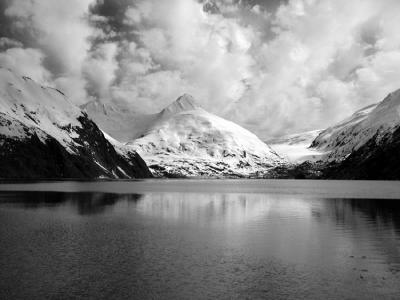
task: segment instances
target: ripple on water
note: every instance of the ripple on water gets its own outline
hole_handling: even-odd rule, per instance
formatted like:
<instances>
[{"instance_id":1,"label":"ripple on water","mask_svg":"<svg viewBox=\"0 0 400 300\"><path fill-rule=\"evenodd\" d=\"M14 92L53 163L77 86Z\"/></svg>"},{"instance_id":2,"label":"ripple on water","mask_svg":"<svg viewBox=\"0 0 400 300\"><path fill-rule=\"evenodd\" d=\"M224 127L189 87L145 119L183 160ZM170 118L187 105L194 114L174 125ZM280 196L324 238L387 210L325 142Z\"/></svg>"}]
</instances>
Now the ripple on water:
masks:
<instances>
[{"instance_id":1,"label":"ripple on water","mask_svg":"<svg viewBox=\"0 0 400 300\"><path fill-rule=\"evenodd\" d=\"M264 298L282 299L395 298L400 294L400 207L396 200L322 198L299 195L228 193L208 193L154 192L139 194L40 192L1 192L0 200L0 298L55 298L74 297L118 299L125 298L223 299Z\"/></svg>"}]
</instances>

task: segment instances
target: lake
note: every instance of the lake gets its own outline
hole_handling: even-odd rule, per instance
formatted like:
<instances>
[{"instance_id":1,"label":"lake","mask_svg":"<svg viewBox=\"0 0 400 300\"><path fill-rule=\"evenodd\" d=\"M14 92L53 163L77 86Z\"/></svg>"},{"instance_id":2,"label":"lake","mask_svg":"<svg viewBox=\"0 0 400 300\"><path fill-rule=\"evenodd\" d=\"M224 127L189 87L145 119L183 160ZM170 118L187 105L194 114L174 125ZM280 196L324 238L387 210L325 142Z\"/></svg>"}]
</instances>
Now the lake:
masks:
<instances>
[{"instance_id":1,"label":"lake","mask_svg":"<svg viewBox=\"0 0 400 300\"><path fill-rule=\"evenodd\" d=\"M70 182L43 182L0 185L0 299L274 299L400 299L400 182L276 180L145 180L139 181Z\"/></svg>"}]
</instances>

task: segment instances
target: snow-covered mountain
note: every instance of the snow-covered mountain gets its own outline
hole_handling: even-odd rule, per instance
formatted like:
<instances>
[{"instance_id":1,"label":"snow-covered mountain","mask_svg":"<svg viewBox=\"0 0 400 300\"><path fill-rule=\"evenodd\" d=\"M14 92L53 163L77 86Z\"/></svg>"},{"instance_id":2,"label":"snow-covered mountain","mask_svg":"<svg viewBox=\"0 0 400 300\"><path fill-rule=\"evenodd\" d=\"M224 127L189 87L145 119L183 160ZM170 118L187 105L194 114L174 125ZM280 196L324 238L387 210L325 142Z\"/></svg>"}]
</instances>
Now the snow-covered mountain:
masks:
<instances>
[{"instance_id":1,"label":"snow-covered mountain","mask_svg":"<svg viewBox=\"0 0 400 300\"><path fill-rule=\"evenodd\" d=\"M348 118L336 125L321 132L313 142L311 148L321 151L327 152L325 158L329 161L340 161L344 159L353 152L358 150L372 139L373 139L379 144L381 140L393 134L400 125L400 89L388 95L381 103L368 106L358 111Z\"/></svg>"},{"instance_id":2,"label":"snow-covered mountain","mask_svg":"<svg viewBox=\"0 0 400 300\"><path fill-rule=\"evenodd\" d=\"M141 137L126 144L138 152L144 159L155 174L167 176L215 176L219 177L230 176L255 176L266 173L272 168L287 163L284 159L252 133L232 122L225 120L202 109L191 96L185 94L156 115L151 124L147 124L147 130L141 133Z\"/></svg>"},{"instance_id":3,"label":"snow-covered mountain","mask_svg":"<svg viewBox=\"0 0 400 300\"><path fill-rule=\"evenodd\" d=\"M308 160L313 161L319 160L323 152L310 148L312 142L319 134L322 130L314 130L310 131L304 132L277 137L266 140L266 142L273 149L282 156L288 159L292 163L300 163Z\"/></svg>"},{"instance_id":4,"label":"snow-covered mountain","mask_svg":"<svg viewBox=\"0 0 400 300\"><path fill-rule=\"evenodd\" d=\"M287 155L292 164L274 169L269 174L269 178L299 178L314 179L318 178L333 179L372 179L377 180L400 179L400 89L386 96L382 102L365 107L339 123L320 132L316 131L307 133L292 135L280 138L272 139L268 141L272 148L279 150L283 155ZM309 146L310 139L314 134L318 134Z\"/></svg>"},{"instance_id":5,"label":"snow-covered mountain","mask_svg":"<svg viewBox=\"0 0 400 300\"><path fill-rule=\"evenodd\" d=\"M18 75L8 69L0 68L0 177L37 178L64 178L68 177L79 178L95 178L102 177L121 178L144 177L151 176L147 167L138 154L133 151L126 153L118 152L106 139L95 123L89 119L87 115L69 101L61 91L52 88L41 86L29 78Z\"/></svg>"},{"instance_id":6,"label":"snow-covered mountain","mask_svg":"<svg viewBox=\"0 0 400 300\"><path fill-rule=\"evenodd\" d=\"M377 104L368 106L358 111L342 122L321 132L317 138L312 142L312 148L326 153L323 157L323 164L325 164L323 171L323 178L358 179L400 179L400 89L388 95L382 102Z\"/></svg>"}]
</instances>

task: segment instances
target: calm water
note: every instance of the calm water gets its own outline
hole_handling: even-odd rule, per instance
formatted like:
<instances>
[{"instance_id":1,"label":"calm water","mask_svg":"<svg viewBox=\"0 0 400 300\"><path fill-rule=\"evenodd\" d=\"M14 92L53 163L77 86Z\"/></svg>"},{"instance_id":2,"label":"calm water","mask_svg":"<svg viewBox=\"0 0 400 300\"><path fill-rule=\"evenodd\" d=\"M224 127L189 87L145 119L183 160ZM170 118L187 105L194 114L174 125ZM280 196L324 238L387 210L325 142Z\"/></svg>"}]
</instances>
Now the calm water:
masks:
<instances>
[{"instance_id":1,"label":"calm water","mask_svg":"<svg viewBox=\"0 0 400 300\"><path fill-rule=\"evenodd\" d=\"M72 182L13 185L0 185L0 299L58 299L69 298L112 299L269 299L400 299L400 199L400 182L280 181L198 181L154 180L141 182Z\"/></svg>"}]
</instances>

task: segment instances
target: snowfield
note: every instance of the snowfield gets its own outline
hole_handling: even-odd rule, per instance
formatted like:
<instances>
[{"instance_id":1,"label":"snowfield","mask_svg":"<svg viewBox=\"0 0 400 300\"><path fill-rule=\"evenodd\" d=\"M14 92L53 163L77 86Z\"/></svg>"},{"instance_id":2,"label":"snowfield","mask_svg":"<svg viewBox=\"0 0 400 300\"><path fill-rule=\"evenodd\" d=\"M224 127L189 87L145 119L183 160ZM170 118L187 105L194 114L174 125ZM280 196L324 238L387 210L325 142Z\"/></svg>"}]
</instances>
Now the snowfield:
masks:
<instances>
[{"instance_id":1,"label":"snowfield","mask_svg":"<svg viewBox=\"0 0 400 300\"><path fill-rule=\"evenodd\" d=\"M319 134L322 130L316 130L300 133L287 135L277 138L270 139L265 142L278 153L292 163L301 163L305 161L316 161L320 159L325 153L316 149L310 148L310 146L313 141Z\"/></svg>"},{"instance_id":2,"label":"snowfield","mask_svg":"<svg viewBox=\"0 0 400 300\"><path fill-rule=\"evenodd\" d=\"M162 175L207 176L256 176L268 172L268 169L287 163L285 159L281 157L272 149L252 133L232 122L225 120L206 111L197 105L194 99L189 95L184 95L160 112L153 123L141 137L126 144L141 155L155 174Z\"/></svg>"}]
</instances>

